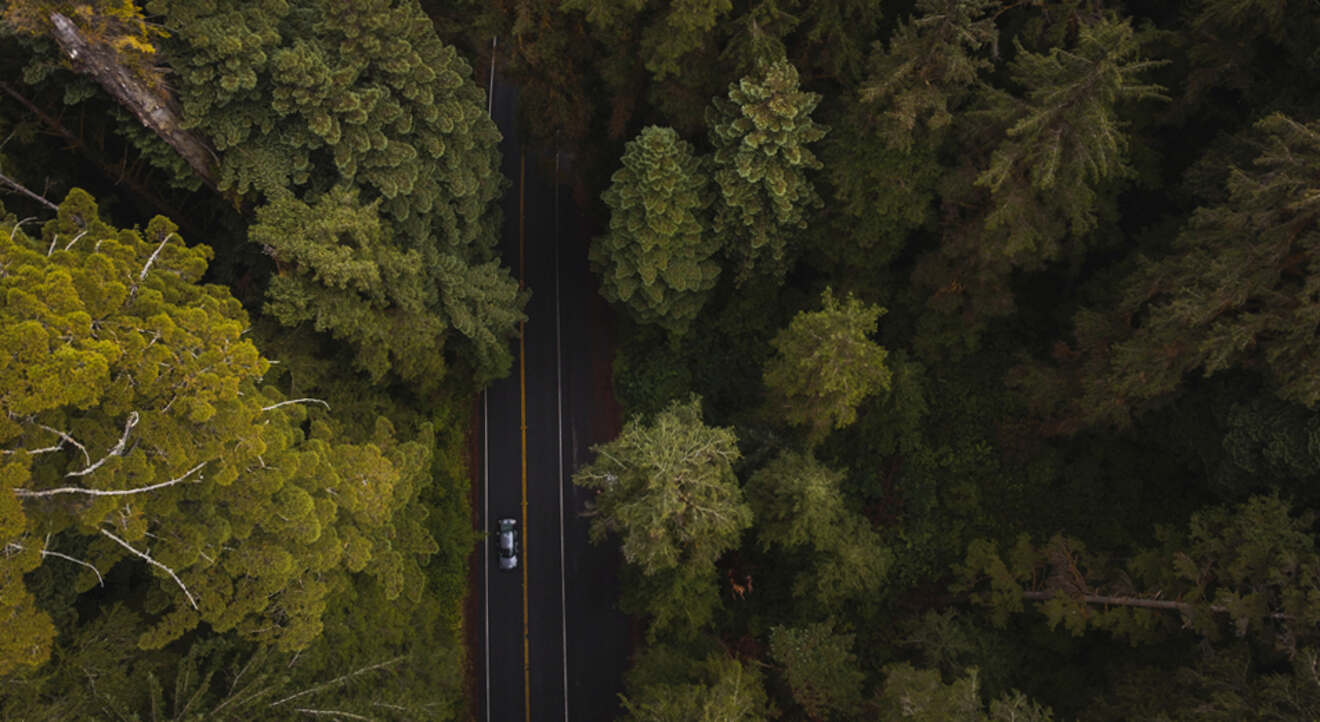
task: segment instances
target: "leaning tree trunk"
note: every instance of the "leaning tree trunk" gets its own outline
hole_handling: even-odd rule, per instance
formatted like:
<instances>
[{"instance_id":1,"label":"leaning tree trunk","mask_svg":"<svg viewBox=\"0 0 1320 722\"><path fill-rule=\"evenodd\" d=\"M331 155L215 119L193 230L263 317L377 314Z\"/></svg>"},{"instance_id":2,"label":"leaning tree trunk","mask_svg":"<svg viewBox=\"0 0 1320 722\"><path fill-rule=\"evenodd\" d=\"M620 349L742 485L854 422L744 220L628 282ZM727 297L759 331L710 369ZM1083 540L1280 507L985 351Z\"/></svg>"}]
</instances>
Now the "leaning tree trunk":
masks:
<instances>
[{"instance_id":1,"label":"leaning tree trunk","mask_svg":"<svg viewBox=\"0 0 1320 722\"><path fill-rule=\"evenodd\" d=\"M155 133L179 154L208 186L215 188L214 154L199 135L183 128L180 113L168 96L163 97L155 92L135 74L121 63L114 50L102 44L90 42L69 18L55 11L50 17L54 27L54 38L76 71L92 77L121 105L132 113L146 127Z\"/></svg>"}]
</instances>

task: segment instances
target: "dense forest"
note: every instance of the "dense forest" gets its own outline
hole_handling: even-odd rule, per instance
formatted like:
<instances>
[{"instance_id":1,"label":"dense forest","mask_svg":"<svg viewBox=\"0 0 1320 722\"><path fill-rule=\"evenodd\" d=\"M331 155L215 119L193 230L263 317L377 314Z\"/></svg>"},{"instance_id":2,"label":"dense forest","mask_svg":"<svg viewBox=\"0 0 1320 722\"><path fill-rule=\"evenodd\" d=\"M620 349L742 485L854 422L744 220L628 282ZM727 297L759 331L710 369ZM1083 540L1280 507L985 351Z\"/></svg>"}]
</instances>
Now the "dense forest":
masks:
<instances>
[{"instance_id":1,"label":"dense forest","mask_svg":"<svg viewBox=\"0 0 1320 722\"><path fill-rule=\"evenodd\" d=\"M84 0L7 0L0 15L0 718L17 720L462 719L471 714L462 615L472 549L468 446L473 394L508 372L527 294L495 254L505 187L480 72L493 60L519 86L524 139L569 157L576 200L596 224L589 260L617 320L613 384L627 423L573 479L592 492L592 537L621 551L624 608L638 629L619 714L633 720L1303 720L1320 718L1320 492L1320 180L1320 12L1302 0Z\"/></svg>"}]
</instances>

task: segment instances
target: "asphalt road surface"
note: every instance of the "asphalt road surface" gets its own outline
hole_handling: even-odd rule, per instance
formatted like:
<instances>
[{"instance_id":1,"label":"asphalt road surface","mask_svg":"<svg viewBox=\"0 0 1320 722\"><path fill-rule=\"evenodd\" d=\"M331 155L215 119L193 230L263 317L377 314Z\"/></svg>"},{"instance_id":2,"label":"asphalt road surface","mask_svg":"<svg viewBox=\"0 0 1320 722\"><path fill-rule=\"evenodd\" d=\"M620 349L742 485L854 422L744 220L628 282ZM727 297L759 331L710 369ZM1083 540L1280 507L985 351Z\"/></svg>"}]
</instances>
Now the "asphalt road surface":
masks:
<instances>
[{"instance_id":1,"label":"asphalt road surface","mask_svg":"<svg viewBox=\"0 0 1320 722\"><path fill-rule=\"evenodd\" d=\"M482 401L480 523L488 534L482 562L482 648L477 656L481 718L497 722L520 720L609 720L617 717L621 679L630 647L628 620L617 611L619 558L615 544L589 545L586 520L580 516L586 498L571 482L572 471L589 459L589 446L609 439L614 415L608 394L609 316L595 289L585 255L590 228L560 183L561 167L556 151L525 151L516 135L516 90L499 82L498 72L491 87L491 112L502 133L503 174L514 182L503 200L502 259L532 292L512 375L490 386ZM513 571L500 571L493 536L500 518L517 518L521 534L520 565Z\"/></svg>"}]
</instances>

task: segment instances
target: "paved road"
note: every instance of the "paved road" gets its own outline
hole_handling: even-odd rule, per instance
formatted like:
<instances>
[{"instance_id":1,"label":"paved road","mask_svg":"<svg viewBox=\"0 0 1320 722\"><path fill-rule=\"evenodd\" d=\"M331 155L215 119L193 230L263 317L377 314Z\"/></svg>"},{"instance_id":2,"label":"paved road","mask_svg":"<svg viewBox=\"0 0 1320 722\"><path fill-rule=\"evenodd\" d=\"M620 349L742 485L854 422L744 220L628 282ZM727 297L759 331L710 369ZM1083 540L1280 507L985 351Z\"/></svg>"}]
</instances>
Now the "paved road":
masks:
<instances>
[{"instance_id":1,"label":"paved road","mask_svg":"<svg viewBox=\"0 0 1320 722\"><path fill-rule=\"evenodd\" d=\"M499 572L492 543L488 542L482 564L483 649L478 657L482 717L488 720L610 720L617 715L617 698L629 648L628 623L616 609L618 556L612 545L593 546L587 543L586 521L579 516L584 500L570 481L572 472L587 459L590 445L610 438L612 418L608 389L608 317L586 263L587 224L557 182L558 166L554 153L526 154L515 133L516 92L498 81L493 86L491 112L502 132L503 173L514 182L504 200L505 225L501 243L502 258L533 291L512 376L490 386L483 401L481 524L492 533L499 518L519 518L523 544L519 570Z\"/></svg>"}]
</instances>

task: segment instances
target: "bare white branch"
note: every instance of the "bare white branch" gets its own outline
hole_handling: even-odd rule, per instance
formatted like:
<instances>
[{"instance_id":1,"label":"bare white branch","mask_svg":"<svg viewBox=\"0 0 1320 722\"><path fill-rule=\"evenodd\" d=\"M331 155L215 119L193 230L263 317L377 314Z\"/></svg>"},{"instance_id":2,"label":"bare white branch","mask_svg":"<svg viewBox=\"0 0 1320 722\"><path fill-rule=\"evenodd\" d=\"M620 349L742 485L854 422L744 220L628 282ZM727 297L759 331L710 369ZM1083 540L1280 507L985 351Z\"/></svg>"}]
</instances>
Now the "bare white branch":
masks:
<instances>
[{"instance_id":1,"label":"bare white branch","mask_svg":"<svg viewBox=\"0 0 1320 722\"><path fill-rule=\"evenodd\" d=\"M61 450L63 447L62 443L51 447L46 447L38 449L25 450L21 449L16 450L0 449L0 454L8 455L22 452L33 455L52 452Z\"/></svg>"},{"instance_id":2,"label":"bare white branch","mask_svg":"<svg viewBox=\"0 0 1320 722\"><path fill-rule=\"evenodd\" d=\"M330 405L324 400L312 398L300 398L287 400L268 406L262 408L263 412L275 409L286 405L298 403L318 403L323 405L326 409L330 409Z\"/></svg>"},{"instance_id":3,"label":"bare white branch","mask_svg":"<svg viewBox=\"0 0 1320 722\"><path fill-rule=\"evenodd\" d=\"M334 716L357 720L364 720L368 722L373 722L373 718L363 716L347 712L335 710L321 710L302 708L297 708L295 711L314 716Z\"/></svg>"},{"instance_id":4,"label":"bare white branch","mask_svg":"<svg viewBox=\"0 0 1320 722\"><path fill-rule=\"evenodd\" d=\"M95 463L80 471L70 472L65 475L66 477L75 476L84 476L94 471L102 465L110 458L121 454L127 442L128 437L132 430L137 424L139 420L139 412L133 411L129 415L126 421L124 431L121 437L114 447L103 457Z\"/></svg>"},{"instance_id":5,"label":"bare white branch","mask_svg":"<svg viewBox=\"0 0 1320 722\"><path fill-rule=\"evenodd\" d=\"M31 498L75 493L96 496L121 496L147 492L173 485L181 482L204 467L207 462L203 461L175 479L146 486L122 490L109 490L89 489L78 487L62 487L37 491L19 488L13 490L16 496ZM196 481L201 482L200 478Z\"/></svg>"},{"instance_id":6,"label":"bare white branch","mask_svg":"<svg viewBox=\"0 0 1320 722\"><path fill-rule=\"evenodd\" d=\"M38 423L38 427L55 434L64 441L66 441L80 450L84 456L86 464L90 466L92 462L86 448L80 443L68 434L48 426Z\"/></svg>"},{"instance_id":7,"label":"bare white branch","mask_svg":"<svg viewBox=\"0 0 1320 722\"><path fill-rule=\"evenodd\" d=\"M377 669L392 665L406 659L406 654L395 658L361 668L330 681L301 691L270 704L270 707L278 706L297 698L337 686L353 678Z\"/></svg>"},{"instance_id":8,"label":"bare white branch","mask_svg":"<svg viewBox=\"0 0 1320 722\"><path fill-rule=\"evenodd\" d=\"M64 554L43 549L41 553L43 557L46 556L51 556L63 559L86 567L90 569L96 574L100 586L104 587L104 581L102 576L98 569L93 565L89 563Z\"/></svg>"},{"instance_id":9,"label":"bare white branch","mask_svg":"<svg viewBox=\"0 0 1320 722\"><path fill-rule=\"evenodd\" d=\"M194 609L198 609L197 602L186 587L173 570L157 561L145 553L138 550L116 535L105 529L100 529L101 533L113 540L128 550L135 555L152 565L166 572L176 583L183 591Z\"/></svg>"},{"instance_id":10,"label":"bare white branch","mask_svg":"<svg viewBox=\"0 0 1320 722\"><path fill-rule=\"evenodd\" d=\"M65 246L63 250L68 250L79 240L85 235L87 234L88 230L84 230L79 233Z\"/></svg>"},{"instance_id":11,"label":"bare white branch","mask_svg":"<svg viewBox=\"0 0 1320 722\"><path fill-rule=\"evenodd\" d=\"M177 237L176 233L170 232L161 242L153 253L149 258L139 275L138 281L144 280L151 266L155 261L165 246L169 241L171 237Z\"/></svg>"}]
</instances>

